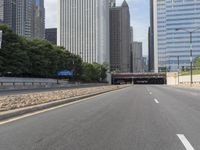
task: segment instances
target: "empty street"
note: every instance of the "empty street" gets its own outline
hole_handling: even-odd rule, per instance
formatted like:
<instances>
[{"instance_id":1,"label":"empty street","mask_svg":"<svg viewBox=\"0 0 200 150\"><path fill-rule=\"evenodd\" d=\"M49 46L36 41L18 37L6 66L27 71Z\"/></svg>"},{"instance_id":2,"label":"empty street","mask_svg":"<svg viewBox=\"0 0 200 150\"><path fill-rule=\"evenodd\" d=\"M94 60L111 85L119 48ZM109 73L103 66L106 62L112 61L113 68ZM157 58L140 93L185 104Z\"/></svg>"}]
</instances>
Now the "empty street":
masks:
<instances>
[{"instance_id":1,"label":"empty street","mask_svg":"<svg viewBox=\"0 0 200 150\"><path fill-rule=\"evenodd\" d=\"M115 91L97 96L50 110L26 117L21 117L8 121L0 122L0 150L200 150L200 92L196 90L180 89L167 86L142 86L131 86L127 88Z\"/></svg>"}]
</instances>

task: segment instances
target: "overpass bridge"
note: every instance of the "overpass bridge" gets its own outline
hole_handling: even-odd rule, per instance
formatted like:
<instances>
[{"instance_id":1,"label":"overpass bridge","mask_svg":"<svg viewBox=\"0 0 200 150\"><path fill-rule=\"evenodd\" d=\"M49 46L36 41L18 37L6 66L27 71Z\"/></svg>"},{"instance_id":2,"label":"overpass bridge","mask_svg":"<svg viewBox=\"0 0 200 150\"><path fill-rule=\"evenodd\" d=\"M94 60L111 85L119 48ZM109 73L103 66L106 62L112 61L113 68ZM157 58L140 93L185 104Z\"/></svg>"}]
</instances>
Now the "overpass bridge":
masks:
<instances>
[{"instance_id":1,"label":"overpass bridge","mask_svg":"<svg viewBox=\"0 0 200 150\"><path fill-rule=\"evenodd\" d=\"M112 84L121 84L125 83L142 84L166 84L166 73L112 73L111 78L112 76Z\"/></svg>"}]
</instances>

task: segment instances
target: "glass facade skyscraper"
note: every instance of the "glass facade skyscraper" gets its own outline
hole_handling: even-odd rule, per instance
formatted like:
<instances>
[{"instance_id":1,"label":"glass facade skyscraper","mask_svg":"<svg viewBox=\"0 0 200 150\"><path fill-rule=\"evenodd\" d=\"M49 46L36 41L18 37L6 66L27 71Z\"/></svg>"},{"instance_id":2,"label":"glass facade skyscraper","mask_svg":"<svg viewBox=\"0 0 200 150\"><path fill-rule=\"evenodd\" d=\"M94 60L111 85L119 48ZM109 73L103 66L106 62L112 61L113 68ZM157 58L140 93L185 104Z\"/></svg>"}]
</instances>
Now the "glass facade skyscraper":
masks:
<instances>
[{"instance_id":1,"label":"glass facade skyscraper","mask_svg":"<svg viewBox=\"0 0 200 150\"><path fill-rule=\"evenodd\" d=\"M156 19L155 23L156 25L154 33L156 37L154 43L157 44L158 56L158 68L167 67L171 71L177 71L178 63L178 55L180 60L180 67L186 67L190 65L190 37L189 33L183 30L191 31L195 29L200 26L200 0L154 0L155 6L158 7L154 11L155 19ZM193 61L196 56L200 56L200 31L197 30L193 35L193 43L192 47L193 51ZM175 30L179 28L183 29L178 31Z\"/></svg>"}]
</instances>

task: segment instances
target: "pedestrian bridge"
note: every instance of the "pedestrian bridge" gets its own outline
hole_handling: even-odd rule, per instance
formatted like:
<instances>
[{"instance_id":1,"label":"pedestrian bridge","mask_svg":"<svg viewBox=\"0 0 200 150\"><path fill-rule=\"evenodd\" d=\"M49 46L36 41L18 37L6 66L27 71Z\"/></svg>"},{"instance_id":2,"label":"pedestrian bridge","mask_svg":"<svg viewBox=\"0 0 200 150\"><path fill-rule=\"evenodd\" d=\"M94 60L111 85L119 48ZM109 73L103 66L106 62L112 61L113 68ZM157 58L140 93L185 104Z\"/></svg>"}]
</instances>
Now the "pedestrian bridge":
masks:
<instances>
[{"instance_id":1,"label":"pedestrian bridge","mask_svg":"<svg viewBox=\"0 0 200 150\"><path fill-rule=\"evenodd\" d=\"M112 73L112 84L121 84L125 83L142 84L166 84L166 73Z\"/></svg>"}]
</instances>

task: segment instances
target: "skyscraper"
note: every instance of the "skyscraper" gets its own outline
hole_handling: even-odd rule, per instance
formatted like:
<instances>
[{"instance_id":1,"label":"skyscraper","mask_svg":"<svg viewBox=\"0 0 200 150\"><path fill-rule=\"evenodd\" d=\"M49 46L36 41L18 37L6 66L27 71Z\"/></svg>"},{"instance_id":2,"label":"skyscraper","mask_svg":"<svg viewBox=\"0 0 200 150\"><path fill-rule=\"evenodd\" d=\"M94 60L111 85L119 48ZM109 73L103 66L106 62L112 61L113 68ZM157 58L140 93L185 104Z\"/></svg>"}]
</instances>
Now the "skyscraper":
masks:
<instances>
[{"instance_id":1,"label":"skyscraper","mask_svg":"<svg viewBox=\"0 0 200 150\"><path fill-rule=\"evenodd\" d=\"M6 24L10 27L15 31L16 31L16 0L0 0L0 23L2 23Z\"/></svg>"},{"instance_id":2,"label":"skyscraper","mask_svg":"<svg viewBox=\"0 0 200 150\"><path fill-rule=\"evenodd\" d=\"M45 36L45 15L44 0L33 0L33 19L32 23L33 29L33 33L32 37L37 38L44 38Z\"/></svg>"},{"instance_id":3,"label":"skyscraper","mask_svg":"<svg viewBox=\"0 0 200 150\"><path fill-rule=\"evenodd\" d=\"M130 41L131 37L130 32L130 17L129 8L127 2L124 0L124 1L120 7L114 7L110 8L110 61L111 71L128 72L130 72L131 71L130 66L131 66L130 61L131 57L130 46Z\"/></svg>"},{"instance_id":4,"label":"skyscraper","mask_svg":"<svg viewBox=\"0 0 200 150\"><path fill-rule=\"evenodd\" d=\"M196 29L200 24L200 1L194 0L181 0L177 1L173 0L154 0L153 2L154 10L153 8L154 30L154 51L158 53L158 66L160 69L165 67L171 71L177 71L178 63L177 55L180 59L179 63L181 67L186 67L190 65L190 35L185 30L191 31ZM200 32L197 30L193 35L193 59L200 55ZM182 30L177 31L175 30L179 28Z\"/></svg>"},{"instance_id":5,"label":"skyscraper","mask_svg":"<svg viewBox=\"0 0 200 150\"><path fill-rule=\"evenodd\" d=\"M116 0L109 0L109 6L111 7L115 7L116 5Z\"/></svg>"},{"instance_id":6,"label":"skyscraper","mask_svg":"<svg viewBox=\"0 0 200 150\"><path fill-rule=\"evenodd\" d=\"M52 43L53 44L55 44L56 46L57 42L57 28L47 28L49 29L45 29L45 39Z\"/></svg>"},{"instance_id":7,"label":"skyscraper","mask_svg":"<svg viewBox=\"0 0 200 150\"><path fill-rule=\"evenodd\" d=\"M143 61L142 50L142 42L138 42L134 41L133 44L133 72L142 72L144 71L143 67L143 63L144 59Z\"/></svg>"},{"instance_id":8,"label":"skyscraper","mask_svg":"<svg viewBox=\"0 0 200 150\"><path fill-rule=\"evenodd\" d=\"M11 27L13 31L22 36L24 36L30 38L36 37L40 38L44 38L45 34L45 23L44 18L45 20L44 0L0 0L0 22L6 24L10 27Z\"/></svg>"},{"instance_id":9,"label":"skyscraper","mask_svg":"<svg viewBox=\"0 0 200 150\"><path fill-rule=\"evenodd\" d=\"M134 44L133 39L133 28L131 25L130 30L130 72L133 72L133 42Z\"/></svg>"},{"instance_id":10,"label":"skyscraper","mask_svg":"<svg viewBox=\"0 0 200 150\"><path fill-rule=\"evenodd\" d=\"M3 23L4 17L4 1L2 0L0 0L0 24Z\"/></svg>"},{"instance_id":11,"label":"skyscraper","mask_svg":"<svg viewBox=\"0 0 200 150\"><path fill-rule=\"evenodd\" d=\"M32 16L33 10L33 1L31 0L17 0L16 3L16 33L22 36L26 36L25 37L31 38L33 33L32 30L32 20L33 14Z\"/></svg>"},{"instance_id":12,"label":"skyscraper","mask_svg":"<svg viewBox=\"0 0 200 150\"><path fill-rule=\"evenodd\" d=\"M149 39L149 60L148 58L149 62L148 64L149 66L149 71L152 72L158 72L158 52L157 45L158 47L157 42L157 18L156 20L157 16L157 0L150 0L150 21L149 36L148 35Z\"/></svg>"},{"instance_id":13,"label":"skyscraper","mask_svg":"<svg viewBox=\"0 0 200 150\"><path fill-rule=\"evenodd\" d=\"M82 57L83 61L91 63L95 62L100 63L109 63L109 0L58 0L58 8L59 6L58 13L58 45L63 46L71 52L79 55Z\"/></svg>"}]
</instances>

